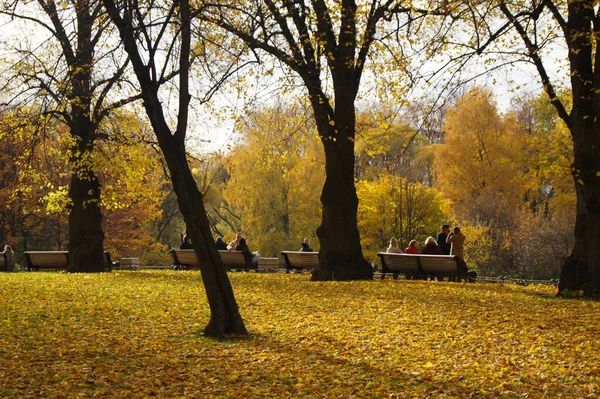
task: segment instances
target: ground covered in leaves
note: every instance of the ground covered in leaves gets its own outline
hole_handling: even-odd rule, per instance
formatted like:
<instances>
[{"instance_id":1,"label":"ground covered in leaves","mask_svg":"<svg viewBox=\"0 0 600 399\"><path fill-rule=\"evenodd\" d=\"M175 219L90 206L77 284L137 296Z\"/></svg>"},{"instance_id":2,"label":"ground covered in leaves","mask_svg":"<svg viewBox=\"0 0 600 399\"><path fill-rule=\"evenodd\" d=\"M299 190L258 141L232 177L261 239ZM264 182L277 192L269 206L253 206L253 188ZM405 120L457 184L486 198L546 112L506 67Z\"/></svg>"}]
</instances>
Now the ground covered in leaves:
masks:
<instances>
[{"instance_id":1,"label":"ground covered in leaves","mask_svg":"<svg viewBox=\"0 0 600 399\"><path fill-rule=\"evenodd\" d=\"M252 334L248 339L221 341L204 338L200 333L208 318L208 308L197 272L162 271L115 272L101 275L72 275L61 273L0 273L0 397L212 398L295 397L324 398L529 397L566 398L596 397L600 392L600 303L594 301L554 299L554 287L404 281L400 280L342 283L310 283L307 275L236 273L230 275L246 324Z\"/></svg>"}]
</instances>

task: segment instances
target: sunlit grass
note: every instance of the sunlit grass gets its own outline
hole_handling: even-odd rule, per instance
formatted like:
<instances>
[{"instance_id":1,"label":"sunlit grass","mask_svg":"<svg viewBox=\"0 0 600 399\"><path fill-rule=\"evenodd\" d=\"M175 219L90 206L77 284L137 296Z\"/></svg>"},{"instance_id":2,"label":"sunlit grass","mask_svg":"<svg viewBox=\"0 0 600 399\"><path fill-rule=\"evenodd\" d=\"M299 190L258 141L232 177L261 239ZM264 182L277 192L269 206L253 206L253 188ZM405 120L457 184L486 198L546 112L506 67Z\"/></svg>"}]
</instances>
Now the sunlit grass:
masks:
<instances>
[{"instance_id":1,"label":"sunlit grass","mask_svg":"<svg viewBox=\"0 0 600 399\"><path fill-rule=\"evenodd\" d=\"M72 275L61 273L0 273L0 397L108 397L112 398L175 397L203 398L294 397L338 398L441 397L595 397L600 390L600 338L598 323L600 304L593 301L553 299L554 287L400 281L336 283L310 283L306 275L236 273L230 275L251 338L241 340L219 341L204 338L200 333L208 318L208 309L198 272L144 271L91 275Z\"/></svg>"}]
</instances>

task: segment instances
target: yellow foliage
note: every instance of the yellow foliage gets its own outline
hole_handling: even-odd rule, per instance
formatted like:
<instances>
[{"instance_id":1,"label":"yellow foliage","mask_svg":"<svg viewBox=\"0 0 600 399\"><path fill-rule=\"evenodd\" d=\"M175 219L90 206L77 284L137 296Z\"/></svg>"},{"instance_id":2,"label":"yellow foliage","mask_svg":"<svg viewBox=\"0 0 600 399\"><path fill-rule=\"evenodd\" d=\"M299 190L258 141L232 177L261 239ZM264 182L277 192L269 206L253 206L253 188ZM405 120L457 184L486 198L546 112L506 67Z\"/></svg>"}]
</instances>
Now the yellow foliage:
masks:
<instances>
[{"instance_id":1,"label":"yellow foliage","mask_svg":"<svg viewBox=\"0 0 600 399\"><path fill-rule=\"evenodd\" d=\"M446 132L446 142L438 147L435 154L434 167L437 177L437 182L445 198L452 200L454 214L462 219L488 221L500 219L507 210L517 209L521 203L525 190L523 182L522 163L516 161L524 152L525 140L517 135L514 123L511 119L501 119L492 100L492 92L476 87L462 97L457 106L448 112L445 128Z\"/></svg>"},{"instance_id":2,"label":"yellow foliage","mask_svg":"<svg viewBox=\"0 0 600 399\"><path fill-rule=\"evenodd\" d=\"M440 227L446 220L443 212L444 202L439 192L420 183L411 183L404 179L387 174L383 174L376 181L361 180L357 182L357 194L359 198L358 217L359 230L361 234L361 243L364 255L374 263L377 258L376 253L386 249L392 236L397 238L403 250L413 238L421 241L421 247L428 236L435 236Z\"/></svg>"},{"instance_id":3,"label":"yellow foliage","mask_svg":"<svg viewBox=\"0 0 600 399\"><path fill-rule=\"evenodd\" d=\"M319 198L324 182L324 159L323 150L317 134L303 110L289 106L273 109L250 112L243 125L239 127L243 135L243 140L227 158L230 178L222 195L242 221L242 233L247 236L252 250L257 250L264 256L277 256L281 250L298 250L303 238L310 238L313 249L318 250L318 244L315 233L321 221L321 206Z\"/></svg>"},{"instance_id":4,"label":"yellow foliage","mask_svg":"<svg viewBox=\"0 0 600 399\"><path fill-rule=\"evenodd\" d=\"M0 273L2 328L0 339L0 391L2 397L209 398L439 398L513 398L593 398L600 390L600 342L596 321L600 303L592 301L555 299L553 287L491 284L465 284L397 280L338 283L310 283L304 275L238 273L229 274L246 324L252 335L246 339L218 341L202 337L201 329L208 320L209 310L197 272L147 271L89 275L54 273Z\"/></svg>"}]
</instances>

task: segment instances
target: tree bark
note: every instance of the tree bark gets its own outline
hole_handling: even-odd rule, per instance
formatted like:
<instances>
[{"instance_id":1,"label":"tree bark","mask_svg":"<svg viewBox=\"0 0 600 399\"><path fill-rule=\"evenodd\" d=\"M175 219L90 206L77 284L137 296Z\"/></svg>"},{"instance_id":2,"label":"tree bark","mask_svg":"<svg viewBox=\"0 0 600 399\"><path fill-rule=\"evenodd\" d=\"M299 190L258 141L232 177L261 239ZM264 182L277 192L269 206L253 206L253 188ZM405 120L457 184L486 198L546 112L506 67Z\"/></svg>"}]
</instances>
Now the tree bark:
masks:
<instances>
[{"instance_id":1,"label":"tree bark","mask_svg":"<svg viewBox=\"0 0 600 399\"><path fill-rule=\"evenodd\" d=\"M562 264L559 286L559 294L583 291L585 296L600 297L600 133L600 127L594 123L590 123L586 130L585 124L572 126L571 132L574 138L574 157L573 172L575 183L577 199L576 218L574 234L575 242L573 251Z\"/></svg>"},{"instance_id":2,"label":"tree bark","mask_svg":"<svg viewBox=\"0 0 600 399\"><path fill-rule=\"evenodd\" d=\"M365 280L373 278L373 270L370 264L363 258L357 221L358 201L354 180L355 155L354 150L355 125L354 94L344 93L340 90L336 95L335 124L330 124L325 110L317 95L312 97L317 126L324 146L326 178L321 196L322 210L322 222L316 233L320 242L320 267L312 273L311 281L344 280Z\"/></svg>"},{"instance_id":3,"label":"tree bark","mask_svg":"<svg viewBox=\"0 0 600 399\"><path fill-rule=\"evenodd\" d=\"M126 51L129 55L136 75L140 84L144 106L167 164L180 210L182 214L197 257L211 312L210 320L204 330L204 335L212 337L222 337L227 334L243 335L247 334L230 282L212 236L201 193L198 189L187 161L185 146L185 140L187 128L187 114L189 106L188 77L190 50L190 18L188 1L180 1L180 7L182 44L179 52L180 62L180 78L179 109L176 132L172 133L166 120L158 95L159 83L151 77L149 68L140 55L131 19L122 18L113 0L102 0L112 21L118 29Z\"/></svg>"},{"instance_id":4,"label":"tree bark","mask_svg":"<svg viewBox=\"0 0 600 399\"><path fill-rule=\"evenodd\" d=\"M103 246L104 234L102 228L102 214L100 208L100 184L97 177L90 171L83 171L79 173L75 170L72 175L69 196L71 203L69 215L69 265L67 271L72 272L102 272L111 270L104 266L104 251Z\"/></svg>"},{"instance_id":5,"label":"tree bark","mask_svg":"<svg viewBox=\"0 0 600 399\"><path fill-rule=\"evenodd\" d=\"M224 266L214 243L202 196L198 189L187 161L184 148L176 148L172 143L161 147L169 169L174 190L177 196L179 207L185 221L188 233L192 240L200 268L211 312L210 320L204 331L205 336L220 337L226 334L245 335L247 331L242 320L232 287Z\"/></svg>"},{"instance_id":6,"label":"tree bark","mask_svg":"<svg viewBox=\"0 0 600 399\"><path fill-rule=\"evenodd\" d=\"M587 296L600 296L600 123L598 119L600 114L600 53L598 49L598 28L600 21L596 15L592 3L587 2L568 2L568 18L564 26L569 52L570 74L573 104L570 115L564 117L572 136L574 147L574 159L572 167L577 198L574 249L562 266L559 287L559 295L571 291L582 291ZM562 116L565 112L559 108L559 101L554 101Z\"/></svg>"}]
</instances>

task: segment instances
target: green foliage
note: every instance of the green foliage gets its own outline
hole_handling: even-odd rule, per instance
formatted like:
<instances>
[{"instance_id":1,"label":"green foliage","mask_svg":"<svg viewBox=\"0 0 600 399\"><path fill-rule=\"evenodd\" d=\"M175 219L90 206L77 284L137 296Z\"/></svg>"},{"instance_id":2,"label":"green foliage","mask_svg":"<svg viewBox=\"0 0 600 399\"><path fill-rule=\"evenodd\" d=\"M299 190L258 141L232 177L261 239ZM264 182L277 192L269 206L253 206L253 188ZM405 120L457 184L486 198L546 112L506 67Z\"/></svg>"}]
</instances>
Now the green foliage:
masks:
<instances>
[{"instance_id":1,"label":"green foliage","mask_svg":"<svg viewBox=\"0 0 600 399\"><path fill-rule=\"evenodd\" d=\"M172 397L219 398L299 397L316 398L385 398L402 397L577 398L594 397L600 388L597 318L600 306L596 301L556 299L554 287L474 283L470 284L391 280L336 284L309 282L305 275L234 273L229 274L250 335L247 339L219 341L202 337L203 320L208 320L209 308L197 272L144 271L89 275L57 273L0 273L2 328L0 339L0 396L5 397L74 397L125 398Z\"/></svg>"}]
</instances>

